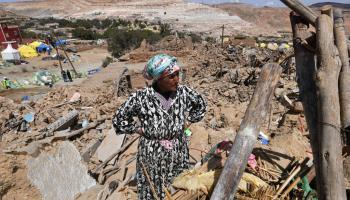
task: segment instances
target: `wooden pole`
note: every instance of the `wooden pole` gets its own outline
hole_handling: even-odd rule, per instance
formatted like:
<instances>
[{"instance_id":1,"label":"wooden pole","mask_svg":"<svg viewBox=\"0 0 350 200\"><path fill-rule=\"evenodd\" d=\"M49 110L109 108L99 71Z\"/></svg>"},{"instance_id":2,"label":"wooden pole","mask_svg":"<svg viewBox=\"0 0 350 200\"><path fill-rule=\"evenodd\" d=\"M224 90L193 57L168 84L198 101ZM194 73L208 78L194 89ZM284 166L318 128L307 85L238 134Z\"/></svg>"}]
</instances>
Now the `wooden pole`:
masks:
<instances>
[{"instance_id":1,"label":"wooden pole","mask_svg":"<svg viewBox=\"0 0 350 200\"><path fill-rule=\"evenodd\" d=\"M147 180L150 186L150 188L154 197L156 200L160 200L157 194L156 190L152 181L148 173L146 168L145 167L143 162L142 161L141 159L140 162L140 163L143 170L145 177L146 175L146 180Z\"/></svg>"},{"instance_id":2,"label":"wooden pole","mask_svg":"<svg viewBox=\"0 0 350 200\"><path fill-rule=\"evenodd\" d=\"M296 0L282 0L280 1L289 7L289 8L301 16L305 19L311 24L315 26L317 15L308 7L302 4L300 1ZM347 44L348 52L350 55L350 41L348 40L346 40Z\"/></svg>"},{"instance_id":3,"label":"wooden pole","mask_svg":"<svg viewBox=\"0 0 350 200\"><path fill-rule=\"evenodd\" d=\"M321 14L323 14L328 15L331 19L335 18L333 16L333 10L331 5L324 5L326 6L322 6L321 9Z\"/></svg>"},{"instance_id":4,"label":"wooden pole","mask_svg":"<svg viewBox=\"0 0 350 200\"><path fill-rule=\"evenodd\" d=\"M269 104L278 81L279 80L282 69L277 63L268 63L263 68L253 96L247 109L239 130L236 136L229 156L211 197L211 200L233 199L244 170L246 167L249 155L250 155L257 140L261 125L265 120L269 112Z\"/></svg>"},{"instance_id":5,"label":"wooden pole","mask_svg":"<svg viewBox=\"0 0 350 200\"><path fill-rule=\"evenodd\" d=\"M58 60L59 62L59 64L61 72L62 74L63 70L62 63L61 62L59 52L57 47L54 47L56 51Z\"/></svg>"},{"instance_id":6,"label":"wooden pole","mask_svg":"<svg viewBox=\"0 0 350 200\"><path fill-rule=\"evenodd\" d=\"M319 141L318 143L319 131L318 108L316 86L315 80L316 72L316 67L315 56L314 52L313 52L308 49L315 49L315 35L308 31L309 23L302 17L297 15L291 11L290 18L293 34L293 43L295 56L297 80L298 85L300 93L300 98L302 102L306 119L307 124L309 131L310 137L310 141L311 145L316 168L317 168L319 160L318 156L319 148ZM317 181L318 190L322 189L321 188L322 182ZM309 48L304 45L307 41L307 44L312 46Z\"/></svg>"},{"instance_id":7,"label":"wooden pole","mask_svg":"<svg viewBox=\"0 0 350 200\"><path fill-rule=\"evenodd\" d=\"M224 25L222 25L222 30L221 41L221 45L223 48L224 44Z\"/></svg>"},{"instance_id":8,"label":"wooden pole","mask_svg":"<svg viewBox=\"0 0 350 200\"><path fill-rule=\"evenodd\" d=\"M62 50L63 50L65 55L71 66L76 76L78 76L78 74L68 55L66 51L64 46L63 45L62 43L61 47L62 45ZM56 40L60 41L61 40L57 37L56 36L52 31L52 34ZM56 47L57 49L57 46Z\"/></svg>"},{"instance_id":9,"label":"wooden pole","mask_svg":"<svg viewBox=\"0 0 350 200\"><path fill-rule=\"evenodd\" d=\"M70 64L76 76L78 77L78 74L74 66L69 57L69 56L66 51L64 46L62 46L62 48L66 56L66 57Z\"/></svg>"},{"instance_id":10,"label":"wooden pole","mask_svg":"<svg viewBox=\"0 0 350 200\"><path fill-rule=\"evenodd\" d=\"M319 125L320 129L319 140L319 147L320 147L317 178L319 183L318 196L320 200L327 199L335 199L339 200L346 199L344 180L341 142L340 129L340 111L338 85L338 79L341 66L341 62L338 56L338 51L334 44L333 27L333 19L329 16L325 14L320 14L322 15L316 19L316 34L317 60L318 70L316 76L316 84L318 91Z\"/></svg>"},{"instance_id":11,"label":"wooden pole","mask_svg":"<svg viewBox=\"0 0 350 200\"><path fill-rule=\"evenodd\" d=\"M350 135L348 131L350 128L350 76L349 57L347 43L345 34L343 14L341 9L335 9L333 14L334 16L334 32L336 45L339 51L339 55L342 63L342 65L339 77L339 90L340 106L341 122L341 126L344 130L348 130L342 132L342 137L343 145L350 145ZM344 175L346 179L350 178L350 158L348 155L344 160L344 165L343 163L344 171Z\"/></svg>"},{"instance_id":12,"label":"wooden pole","mask_svg":"<svg viewBox=\"0 0 350 200\"><path fill-rule=\"evenodd\" d=\"M342 63L339 79L339 91L340 105L342 128L349 128L350 124L350 75L349 58L347 45L345 32L344 25L344 21L343 17L342 10L338 9L334 9L334 32L336 45L339 51L339 55ZM348 138L350 137L345 137Z\"/></svg>"},{"instance_id":13,"label":"wooden pole","mask_svg":"<svg viewBox=\"0 0 350 200\"><path fill-rule=\"evenodd\" d=\"M281 0L281 2L282 2L290 8L290 9L294 11L298 14L304 18L310 23L313 25L315 25L316 20L317 16L310 8L302 4L300 1L296 0Z\"/></svg>"}]
</instances>

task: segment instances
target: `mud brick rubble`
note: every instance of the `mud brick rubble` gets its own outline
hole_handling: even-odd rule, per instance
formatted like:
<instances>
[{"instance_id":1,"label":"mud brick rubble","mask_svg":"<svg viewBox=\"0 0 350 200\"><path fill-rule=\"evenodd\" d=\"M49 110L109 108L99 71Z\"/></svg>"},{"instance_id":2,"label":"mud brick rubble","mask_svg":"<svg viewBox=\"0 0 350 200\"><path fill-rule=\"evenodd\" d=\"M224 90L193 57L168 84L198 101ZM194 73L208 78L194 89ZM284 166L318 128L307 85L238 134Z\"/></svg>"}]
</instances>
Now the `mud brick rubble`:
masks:
<instances>
[{"instance_id":1,"label":"mud brick rubble","mask_svg":"<svg viewBox=\"0 0 350 200\"><path fill-rule=\"evenodd\" d=\"M105 82L95 87L86 87L85 85L57 87L45 95L37 96L22 102L0 97L0 131L2 152L0 162L0 170L5 173L0 174L0 196L8 197L18 192L26 194L28 199L136 199L135 172L135 159L137 151L137 139L135 135L117 136L113 132L111 119L116 110L136 88L127 89L126 79L122 77L116 92L116 82ZM253 92L263 64L270 62L282 63L283 73L276 89L271 108L270 119L266 119L261 131L269 137L269 145L257 143L253 153L256 157L258 168L254 170L248 166L246 172L260 178L268 186L255 189L249 188L245 191L239 191L239 196L252 197L274 194L277 184L288 176L285 169L292 163L311 156L307 128L299 98L293 59L282 61L293 51L283 52L249 46L225 44L223 48L219 45L208 43L194 44L187 38L181 39L169 37L154 45L144 44L139 48L125 56L128 63L144 62L151 56L161 51L177 56L184 67L183 81L203 94L207 100L209 108L204 120L190 127L193 134L190 145L191 163L196 164L208 153L213 146L224 140L233 140ZM49 174L57 163L61 163L62 174ZM130 74L132 80L142 79L141 71L134 70ZM33 122L26 122L23 117L27 113L35 115ZM62 182L55 180L63 174L71 174L68 182L62 178ZM62 119L62 123L56 126L49 132L46 127ZM71 184L70 190L63 195L63 188ZM65 119L71 112L78 112L70 119ZM81 178L73 176L74 173L79 173ZM47 183L57 184L48 188Z\"/></svg>"}]
</instances>

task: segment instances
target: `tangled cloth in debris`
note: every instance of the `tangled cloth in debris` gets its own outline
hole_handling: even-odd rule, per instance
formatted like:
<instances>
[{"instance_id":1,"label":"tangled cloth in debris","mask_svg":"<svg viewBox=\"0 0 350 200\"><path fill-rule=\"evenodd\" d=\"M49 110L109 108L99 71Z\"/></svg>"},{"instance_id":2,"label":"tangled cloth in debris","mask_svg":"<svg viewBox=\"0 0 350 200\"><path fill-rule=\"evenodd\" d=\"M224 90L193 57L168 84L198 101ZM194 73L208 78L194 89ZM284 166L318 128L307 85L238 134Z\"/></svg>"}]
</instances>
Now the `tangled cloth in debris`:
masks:
<instances>
[{"instance_id":1,"label":"tangled cloth in debris","mask_svg":"<svg viewBox=\"0 0 350 200\"><path fill-rule=\"evenodd\" d=\"M173 181L172 185L177 188L183 189L190 192L196 192L200 190L206 194L212 191L214 186L218 180L220 176L222 169L213 170L208 172L203 172L197 169L193 169L191 170L187 170L182 173L177 177ZM245 192L256 192L257 190L268 186L268 184L256 176L255 175L244 172L241 180L238 186L238 190Z\"/></svg>"},{"instance_id":2,"label":"tangled cloth in debris","mask_svg":"<svg viewBox=\"0 0 350 200\"><path fill-rule=\"evenodd\" d=\"M118 110L113 120L113 123L117 133L134 133L137 127L133 117L138 117L141 123L141 127L143 131L143 135L140 139L138 147L137 166L137 176L138 198L142 200L147 199L155 199L152 193L150 185L143 171L142 162L150 176L152 184L154 184L158 198L163 199L165 198L164 186L168 186L174 178L184 170L188 168L189 158L189 151L186 138L184 133L185 115L185 111L189 112L187 120L193 123L202 119L207 109L206 104L202 96L193 90L185 86L179 86L177 90L171 106L166 110L162 107L161 102L155 94L155 90L151 87L147 88L132 95ZM161 142L164 140L172 141L172 145L163 146Z\"/></svg>"}]
</instances>

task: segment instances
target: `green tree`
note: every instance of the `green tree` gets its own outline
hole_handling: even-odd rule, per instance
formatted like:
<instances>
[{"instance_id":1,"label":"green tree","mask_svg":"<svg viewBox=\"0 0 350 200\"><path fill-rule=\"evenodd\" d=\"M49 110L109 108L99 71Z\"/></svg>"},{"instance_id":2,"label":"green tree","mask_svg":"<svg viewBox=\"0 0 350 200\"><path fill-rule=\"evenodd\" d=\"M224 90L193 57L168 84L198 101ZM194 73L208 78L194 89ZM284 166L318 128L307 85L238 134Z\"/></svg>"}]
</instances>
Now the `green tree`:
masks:
<instances>
[{"instance_id":1,"label":"green tree","mask_svg":"<svg viewBox=\"0 0 350 200\"><path fill-rule=\"evenodd\" d=\"M21 29L21 34L22 38L37 38L37 34L35 32L29 31L28 31Z\"/></svg>"},{"instance_id":2,"label":"green tree","mask_svg":"<svg viewBox=\"0 0 350 200\"><path fill-rule=\"evenodd\" d=\"M171 33L170 25L165 23L166 24L164 24L160 22L159 21L160 30L160 34L164 37L170 35Z\"/></svg>"},{"instance_id":3,"label":"green tree","mask_svg":"<svg viewBox=\"0 0 350 200\"><path fill-rule=\"evenodd\" d=\"M153 31L147 30L122 30L114 29L114 32L111 28L108 37L108 49L112 54L115 57L119 57L126 53L127 51L131 50L140 46L141 42L145 39L150 43L154 43L160 40L163 37L158 33L154 33Z\"/></svg>"},{"instance_id":4,"label":"green tree","mask_svg":"<svg viewBox=\"0 0 350 200\"><path fill-rule=\"evenodd\" d=\"M85 40L95 40L101 38L102 38L102 36L94 31L92 31L92 30L79 27L80 28L77 28L72 31L72 35L73 37L78 38Z\"/></svg>"}]
</instances>

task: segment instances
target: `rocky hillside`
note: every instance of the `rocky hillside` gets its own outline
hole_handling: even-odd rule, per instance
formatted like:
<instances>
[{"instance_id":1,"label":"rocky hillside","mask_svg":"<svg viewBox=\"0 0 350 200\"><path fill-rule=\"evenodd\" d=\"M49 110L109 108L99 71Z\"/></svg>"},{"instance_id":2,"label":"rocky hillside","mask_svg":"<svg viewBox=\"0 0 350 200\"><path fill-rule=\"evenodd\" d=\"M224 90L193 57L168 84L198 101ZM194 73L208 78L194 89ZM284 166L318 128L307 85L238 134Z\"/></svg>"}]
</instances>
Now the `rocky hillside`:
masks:
<instances>
[{"instance_id":1,"label":"rocky hillside","mask_svg":"<svg viewBox=\"0 0 350 200\"><path fill-rule=\"evenodd\" d=\"M155 22L162 21L171 24L174 29L182 31L190 31L218 37L221 33L221 26L224 24L226 28L224 33L229 35L236 34L259 35L278 35L278 32L290 31L289 13L290 9L286 8L256 7L246 4L229 3L210 6L195 3L191 3L181 0L167 0L163 1L157 0L151 0L147 1L139 0L63 0L59 1L51 0L45 0L41 1L23 1L12 3L0 3L0 6L5 10L9 10L21 15L33 17L38 17L81 18L113 18L118 17L132 20L136 18ZM317 12L322 5L329 4L343 9L346 20L346 29L349 34L350 31L350 14L350 4L321 3L323 4L313 4L312 8Z\"/></svg>"},{"instance_id":2,"label":"rocky hillside","mask_svg":"<svg viewBox=\"0 0 350 200\"><path fill-rule=\"evenodd\" d=\"M246 4L229 3L227 4L223 4L215 5L215 7L219 8L234 16L238 16L242 19L256 25L257 30L260 29L264 30L291 31L290 23L289 18L289 14L291 10L288 8L264 7L256 7ZM345 4L330 2L320 3L314 4L310 6L315 12L319 13L320 8L325 5L331 5L334 7L342 9L344 14L345 19L345 23L347 33L350 34L350 4Z\"/></svg>"},{"instance_id":3,"label":"rocky hillside","mask_svg":"<svg viewBox=\"0 0 350 200\"><path fill-rule=\"evenodd\" d=\"M273 28L279 26L271 26L271 28L266 28L266 25L242 15L245 19L232 13L232 12L221 7L215 7L194 3L190 3L180 0L169 0L165 1L155 0L148 1L136 0L131 1L111 0L64 0L60 1L48 0L42 1L31 1L11 3L0 3L0 6L5 9L13 11L19 14L35 17L56 17L67 18L71 17L78 18L94 18L119 17L127 19L142 19L150 21L161 21L169 23L176 29L182 31L193 31L199 33L203 33L207 35L216 36L221 35L221 25L226 25L225 34L235 34L240 33L251 35L263 34L266 35L276 35L279 28ZM238 13L251 13L252 8L251 6L242 7L242 12Z\"/></svg>"}]
</instances>

